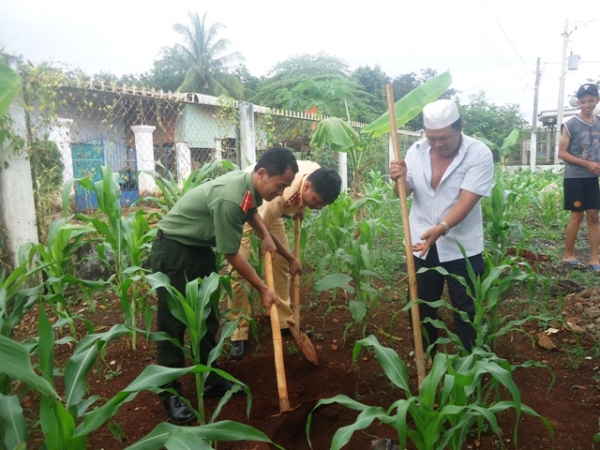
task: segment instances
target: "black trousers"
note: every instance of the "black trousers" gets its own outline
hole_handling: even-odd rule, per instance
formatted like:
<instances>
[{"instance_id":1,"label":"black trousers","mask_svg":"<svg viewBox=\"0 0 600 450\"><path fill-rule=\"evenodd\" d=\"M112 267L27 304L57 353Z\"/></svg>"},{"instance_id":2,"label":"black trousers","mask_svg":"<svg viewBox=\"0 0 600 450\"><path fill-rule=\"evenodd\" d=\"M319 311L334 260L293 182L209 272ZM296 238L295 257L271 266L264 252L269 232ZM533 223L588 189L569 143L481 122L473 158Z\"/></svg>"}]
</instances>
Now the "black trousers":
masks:
<instances>
[{"instance_id":1,"label":"black trousers","mask_svg":"<svg viewBox=\"0 0 600 450\"><path fill-rule=\"evenodd\" d=\"M468 295L466 287L457 280L450 276L445 276L434 270L429 270L424 273L416 274L418 297L426 302L433 302L441 299L445 282L448 284L448 290L451 302L455 308L468 314L470 320L472 321L475 315L475 308L473 298ZM466 261L461 259L440 263L436 246L434 245L430 249L425 260L414 257L415 268L416 272L421 268L432 268L441 266L446 269L448 273L464 277L471 290L473 286L468 274ZM476 332L472 325L461 318L459 314L454 313L455 331L466 350L470 352L476 339ZM438 329L430 323L423 324L423 345L424 351L438 339ZM468 258L476 275L480 276L483 272L485 267L482 255L478 254ZM434 320L437 318L437 309L423 302L419 307L421 321L428 317Z\"/></svg>"},{"instance_id":2,"label":"black trousers","mask_svg":"<svg viewBox=\"0 0 600 450\"><path fill-rule=\"evenodd\" d=\"M216 271L216 257L211 247L200 247L185 245L166 237L160 231L153 243L151 254L151 263L153 272L161 272L169 277L171 285L180 292L185 294L185 287L188 281L207 276ZM172 315L168 305L168 290L159 287L158 292L157 323L157 329L176 339L183 345L186 326ZM157 341L157 359L159 365L177 368L185 367L185 358L182 349L168 341ZM211 350L216 347L216 337L219 325L219 320L216 312L212 308L206 319L207 331L201 341L199 349L191 349L199 352L199 359L202 364L206 364L208 356ZM181 385L177 380L163 388L172 387L181 393ZM161 393L160 397L163 399L170 394ZM208 385L211 378L212 373L207 380Z\"/></svg>"}]
</instances>

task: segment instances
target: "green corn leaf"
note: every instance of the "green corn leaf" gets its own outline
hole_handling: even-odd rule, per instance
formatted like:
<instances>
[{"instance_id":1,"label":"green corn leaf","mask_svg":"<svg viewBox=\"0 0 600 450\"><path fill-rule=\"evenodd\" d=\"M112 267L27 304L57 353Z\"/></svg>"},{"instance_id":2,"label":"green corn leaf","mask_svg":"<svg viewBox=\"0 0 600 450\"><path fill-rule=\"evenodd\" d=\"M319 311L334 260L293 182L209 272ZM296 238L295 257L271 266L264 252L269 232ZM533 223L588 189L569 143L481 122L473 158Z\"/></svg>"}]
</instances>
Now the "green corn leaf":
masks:
<instances>
[{"instance_id":1,"label":"green corn leaf","mask_svg":"<svg viewBox=\"0 0 600 450\"><path fill-rule=\"evenodd\" d=\"M24 417L22 408L19 402L19 398L15 395L4 395L0 393L0 425L4 431L4 441L0 443L0 447L9 449L13 449L27 442L28 431L26 421Z\"/></svg>"},{"instance_id":2,"label":"green corn leaf","mask_svg":"<svg viewBox=\"0 0 600 450\"><path fill-rule=\"evenodd\" d=\"M317 291L323 291L338 288L342 288L348 290L350 287L349 283L353 280L349 275L338 273L336 274L331 274L327 275L322 279L317 282L314 287Z\"/></svg>"},{"instance_id":3,"label":"green corn leaf","mask_svg":"<svg viewBox=\"0 0 600 450\"><path fill-rule=\"evenodd\" d=\"M336 432L332 440L330 448L332 450L338 450L348 443L349 443L352 436L355 431L363 430L370 425L373 421L378 420L384 423L389 423L393 421L385 412L381 407L368 407L360 413L353 424L340 428Z\"/></svg>"},{"instance_id":4,"label":"green corn leaf","mask_svg":"<svg viewBox=\"0 0 600 450\"><path fill-rule=\"evenodd\" d=\"M0 373L6 374L11 378L15 380L21 380L30 386L38 390L44 394L52 398L58 398L58 395L48 381L34 372L30 362L29 353L26 347L4 336L0 335Z\"/></svg>"},{"instance_id":5,"label":"green corn leaf","mask_svg":"<svg viewBox=\"0 0 600 450\"><path fill-rule=\"evenodd\" d=\"M269 443L280 449L283 449L278 445L274 444L265 434L248 425L243 424L231 421L221 421L216 423L193 427L187 427L183 428L170 424L164 422L156 426L153 431L139 441L128 447L126 450L158 450L163 448L174 430L184 430L185 434L190 434L208 441L241 441L245 440Z\"/></svg>"},{"instance_id":6,"label":"green corn leaf","mask_svg":"<svg viewBox=\"0 0 600 450\"><path fill-rule=\"evenodd\" d=\"M75 422L72 416L64 407L61 401L54 401L49 398L44 396L40 405L40 420L45 439L45 445L48 450L59 450L73 448L67 444L68 440L72 438L75 428Z\"/></svg>"},{"instance_id":7,"label":"green corn leaf","mask_svg":"<svg viewBox=\"0 0 600 450\"><path fill-rule=\"evenodd\" d=\"M55 346L54 331L51 325L44 307L39 307L39 336L38 340L39 344L38 348L40 369L47 380L49 380L52 384L54 367L54 344Z\"/></svg>"},{"instance_id":8,"label":"green corn leaf","mask_svg":"<svg viewBox=\"0 0 600 450\"><path fill-rule=\"evenodd\" d=\"M352 316L354 322L362 323L365 318L367 313L367 309L366 305L362 301L350 300L348 306Z\"/></svg>"},{"instance_id":9,"label":"green corn leaf","mask_svg":"<svg viewBox=\"0 0 600 450\"><path fill-rule=\"evenodd\" d=\"M211 450L212 446L203 439L197 436L183 428L177 428L171 430L167 439L164 445L168 450Z\"/></svg>"},{"instance_id":10,"label":"green corn leaf","mask_svg":"<svg viewBox=\"0 0 600 450\"><path fill-rule=\"evenodd\" d=\"M75 354L68 361L64 376L65 382L65 401L68 408L79 403L82 399L86 392L86 376L95 363L98 355L98 347L94 345L89 347L86 351Z\"/></svg>"},{"instance_id":11,"label":"green corn leaf","mask_svg":"<svg viewBox=\"0 0 600 450\"><path fill-rule=\"evenodd\" d=\"M410 396L410 387L408 381L408 371L406 366L395 351L380 344L378 340L373 334L356 342L353 349L353 361L356 361L362 348L366 346L374 350L377 359L389 380L396 386L404 390Z\"/></svg>"}]
</instances>

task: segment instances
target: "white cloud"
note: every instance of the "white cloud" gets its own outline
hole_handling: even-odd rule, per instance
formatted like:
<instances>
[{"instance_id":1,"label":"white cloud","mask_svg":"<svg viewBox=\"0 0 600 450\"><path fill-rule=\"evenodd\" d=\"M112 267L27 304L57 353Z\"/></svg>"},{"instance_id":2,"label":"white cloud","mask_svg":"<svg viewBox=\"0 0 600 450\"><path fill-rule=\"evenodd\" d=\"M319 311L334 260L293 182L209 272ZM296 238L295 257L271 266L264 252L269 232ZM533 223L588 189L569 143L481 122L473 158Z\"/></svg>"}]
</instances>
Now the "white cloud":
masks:
<instances>
[{"instance_id":1,"label":"white cloud","mask_svg":"<svg viewBox=\"0 0 600 450\"><path fill-rule=\"evenodd\" d=\"M225 26L220 36L231 40L231 51L239 51L246 57L246 64L254 75L262 75L275 64L293 55L323 51L346 60L352 68L378 64L390 77L427 68L451 72L454 82L453 87L463 92L461 99L485 89L488 100L498 104L519 103L526 119L530 120L533 102L534 71L537 56L541 58L543 74L540 86L539 109L555 109L558 102L558 85L565 19L570 17L572 31L567 49L582 56L580 70L567 73L564 92L571 93L588 78L600 79L600 59L597 55L598 12L586 13L586 23L578 23L582 11L589 11L589 1L573 0L559 8L542 1L492 0L431 0L427 2L403 2L387 0L373 0L354 4L350 2L306 0L295 4L265 0L222 0L208 3L188 0L174 0L164 5L134 0L106 0L96 5L70 0L6 0L0 20L0 45L34 62L50 60L81 68L87 72L141 73L150 70L162 47L173 45L179 38L172 30L173 23L188 23L187 11L206 13L209 23L220 22Z\"/></svg>"}]
</instances>

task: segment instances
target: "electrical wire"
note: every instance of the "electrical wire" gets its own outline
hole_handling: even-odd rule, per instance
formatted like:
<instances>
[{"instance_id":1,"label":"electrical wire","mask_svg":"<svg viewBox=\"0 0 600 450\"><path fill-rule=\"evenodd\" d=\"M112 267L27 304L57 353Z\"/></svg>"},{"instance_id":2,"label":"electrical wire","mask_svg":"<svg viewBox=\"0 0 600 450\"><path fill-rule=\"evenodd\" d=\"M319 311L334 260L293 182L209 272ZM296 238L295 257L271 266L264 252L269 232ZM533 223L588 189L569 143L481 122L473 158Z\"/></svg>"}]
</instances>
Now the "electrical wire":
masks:
<instances>
[{"instance_id":1,"label":"electrical wire","mask_svg":"<svg viewBox=\"0 0 600 450\"><path fill-rule=\"evenodd\" d=\"M453 8L449 7L447 2L443 1L441 2L452 14L456 16L463 25L465 29L470 31L474 29L480 35L481 39L476 36L477 40L494 59L516 78L521 78L521 76L499 53L490 42L482 31L475 25L475 20L468 24L463 21L462 16L467 17L467 15L457 3L455 0L452 0L455 6L460 11L461 15L457 15ZM484 41L489 47L489 48L484 45Z\"/></svg>"},{"instance_id":2,"label":"electrical wire","mask_svg":"<svg viewBox=\"0 0 600 450\"><path fill-rule=\"evenodd\" d=\"M517 55L521 60L524 64L525 66L529 68L529 65L524 59L513 44L512 42L507 35L502 26L501 26L494 13L491 9L487 1L488 0L482 0L489 11L500 30L506 39Z\"/></svg>"}]
</instances>

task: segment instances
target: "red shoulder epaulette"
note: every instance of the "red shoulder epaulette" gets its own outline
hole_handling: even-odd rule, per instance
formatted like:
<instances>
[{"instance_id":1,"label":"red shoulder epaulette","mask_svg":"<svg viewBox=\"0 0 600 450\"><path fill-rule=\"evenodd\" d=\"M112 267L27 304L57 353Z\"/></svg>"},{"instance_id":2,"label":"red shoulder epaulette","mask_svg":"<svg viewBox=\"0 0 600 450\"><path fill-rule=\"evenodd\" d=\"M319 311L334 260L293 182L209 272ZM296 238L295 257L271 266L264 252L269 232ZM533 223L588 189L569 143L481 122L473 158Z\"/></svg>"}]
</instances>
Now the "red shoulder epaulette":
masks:
<instances>
[{"instance_id":1,"label":"red shoulder epaulette","mask_svg":"<svg viewBox=\"0 0 600 450\"><path fill-rule=\"evenodd\" d=\"M254 199L250 191L246 191L246 192L243 198L240 206L243 212L246 213L254 206Z\"/></svg>"}]
</instances>

